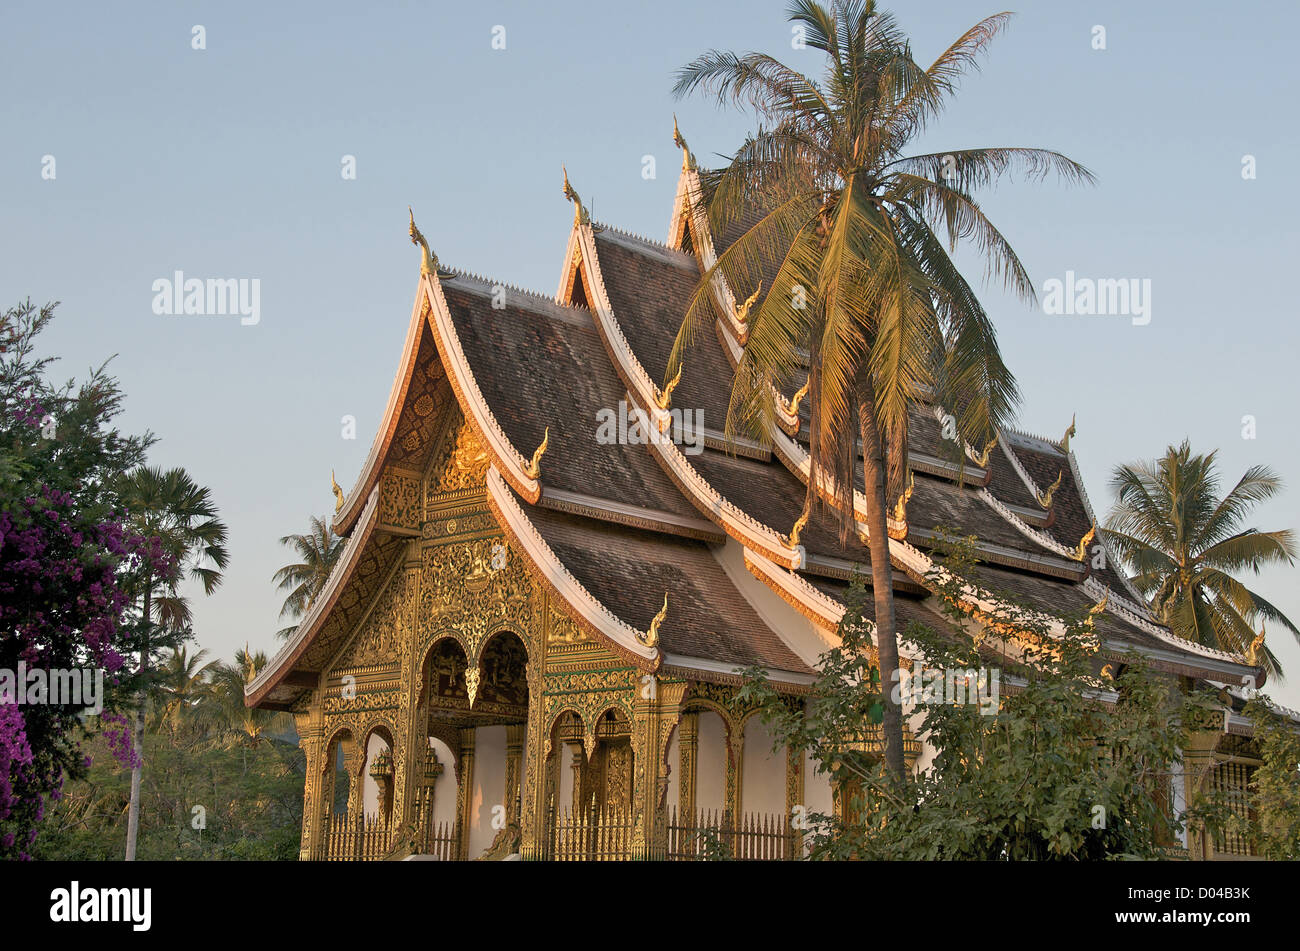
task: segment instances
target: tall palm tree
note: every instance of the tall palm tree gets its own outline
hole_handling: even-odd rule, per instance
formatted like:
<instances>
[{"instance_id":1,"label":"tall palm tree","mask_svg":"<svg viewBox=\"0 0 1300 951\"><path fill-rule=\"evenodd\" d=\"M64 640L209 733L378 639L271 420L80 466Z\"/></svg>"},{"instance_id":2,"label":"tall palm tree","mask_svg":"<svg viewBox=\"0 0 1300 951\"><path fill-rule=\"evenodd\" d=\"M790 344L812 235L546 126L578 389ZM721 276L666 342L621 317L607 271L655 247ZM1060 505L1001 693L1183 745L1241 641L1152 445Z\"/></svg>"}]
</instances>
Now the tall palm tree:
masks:
<instances>
[{"instance_id":1,"label":"tall palm tree","mask_svg":"<svg viewBox=\"0 0 1300 951\"><path fill-rule=\"evenodd\" d=\"M1242 526L1252 507L1273 497L1283 487L1280 478L1265 466L1251 466L1228 493L1220 497L1220 481L1215 462L1217 451L1194 455L1187 440L1155 461L1117 466L1110 482L1117 501L1107 520L1105 534L1132 572L1134 585L1149 599L1157 615L1179 636L1211 647L1251 656L1273 676L1281 677L1276 657L1258 641L1255 629L1270 621L1280 624L1300 639L1300 631L1279 609L1233 577L1246 569L1258 574L1263 566L1294 563L1297 542L1291 530L1267 531Z\"/></svg>"},{"instance_id":2,"label":"tall palm tree","mask_svg":"<svg viewBox=\"0 0 1300 951\"><path fill-rule=\"evenodd\" d=\"M162 469L143 465L126 474L120 492L132 530L157 546L147 553L139 584L140 616L144 632L140 652L140 669L147 679L153 640L157 633L182 630L190 624L189 604L179 589L184 580L197 581L208 596L221 584L227 563L227 528L218 516L209 488L198 486L183 468ZM138 837L146 698L146 690L141 691L134 727L135 764L133 768L127 833L126 860L133 861Z\"/></svg>"},{"instance_id":3,"label":"tall palm tree","mask_svg":"<svg viewBox=\"0 0 1300 951\"><path fill-rule=\"evenodd\" d=\"M279 616L284 617L301 618L310 608L327 581L342 552L344 545L343 539L334 533L328 520L313 516L310 521L310 531L305 534L293 534L282 537L279 541L293 550L301 561L283 567L276 572L273 578L280 590L289 591ZM286 638L296 630L296 624L277 631L277 637Z\"/></svg>"},{"instance_id":4,"label":"tall palm tree","mask_svg":"<svg viewBox=\"0 0 1300 951\"><path fill-rule=\"evenodd\" d=\"M742 427L762 439L776 416L770 389L790 386L808 359L812 480L831 476L837 497L832 504L846 542L853 528L851 487L861 458L880 668L886 680L899 665L886 526L889 502L902 494L907 479L908 409L920 401L938 401L954 412L959 433L967 442L983 446L1009 416L1019 395L1015 379L1001 359L992 322L948 253L965 241L987 258L987 277L1000 278L1025 301L1034 301L1034 286L1006 238L990 222L971 193L1013 172L1038 180L1054 171L1066 181L1092 181L1088 170L1055 152L1023 148L987 148L906 154L907 145L939 114L964 74L1007 23L1009 13L988 17L966 32L927 69L917 64L895 20L868 0L837 0L828 8L810 0L797 0L788 12L809 46L825 54L823 76L813 79L762 53L708 52L681 69L674 93L709 92L721 103L755 109L760 125L719 172L705 174L715 231L739 225L740 235L703 276L683 323L668 371L670 378L701 323L712 318L710 286L718 270L745 296L766 281L766 294L749 316L749 337L733 387L726 433ZM901 712L885 690L885 760L896 777L904 775Z\"/></svg>"}]
</instances>

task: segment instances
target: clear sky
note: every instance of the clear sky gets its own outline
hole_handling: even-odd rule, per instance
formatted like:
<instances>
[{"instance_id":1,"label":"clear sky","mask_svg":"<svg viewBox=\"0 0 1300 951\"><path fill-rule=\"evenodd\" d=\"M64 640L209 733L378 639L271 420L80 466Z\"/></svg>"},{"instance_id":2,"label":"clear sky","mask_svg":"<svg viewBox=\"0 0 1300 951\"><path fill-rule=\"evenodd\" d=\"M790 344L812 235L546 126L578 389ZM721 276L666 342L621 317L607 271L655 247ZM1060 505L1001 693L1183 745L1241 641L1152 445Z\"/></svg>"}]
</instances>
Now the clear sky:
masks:
<instances>
[{"instance_id":1,"label":"clear sky","mask_svg":"<svg viewBox=\"0 0 1300 951\"><path fill-rule=\"evenodd\" d=\"M573 212L561 195L561 162L598 218L663 241L680 161L671 139L672 112L700 159L735 148L750 118L670 96L675 69L705 49L768 50L800 69L817 70L817 52L793 49L782 2L314 3L83 3L5 0L0 15L0 301L63 301L45 344L68 376L110 357L128 395L124 428L157 432L156 464L184 466L213 491L231 531L231 563L221 591L195 603L199 643L224 659L245 642L273 653L280 597L269 578L289 557L275 540L333 509L330 468L347 490L360 469L388 395L416 288L419 254L406 237L407 204L444 263L553 293ZM1151 321L1142 327L1123 317L1046 316L990 289L984 297L1024 392L1021 429L1057 438L1078 412L1077 450L1095 507L1106 510L1110 469L1189 436L1197 449L1217 448L1227 482L1256 462L1275 467L1289 487L1253 520L1265 529L1300 525L1300 449L1297 444L1296 166L1300 145L1293 109L1300 93L1293 43L1300 17L1295 4L1095 0L1086 4L1029 1L919 149L1021 144L1059 149L1090 167L1100 180L1093 190L1013 183L985 197L985 208L1018 250L1037 286L1072 269L1078 277L1150 279ZM260 319L156 316L152 283L179 270L191 277L260 279ZM995 6L983 0L894 0L893 9L926 62ZM1300 619L1294 568L1256 579L1263 594ZM1276 696L1300 708L1300 649L1279 631L1269 641L1293 675ZM343 416L356 416L358 439L341 439ZM642 178L643 155L657 157L657 178ZM1244 415L1256 417L1256 439L1242 439ZM1244 155L1255 156L1257 178L1242 179ZM347 155L356 157L356 179L340 174ZM205 50L192 49L195 25L204 27ZM505 49L492 49L496 25L505 27ZM1094 26L1105 27L1105 50L1094 49Z\"/></svg>"}]
</instances>

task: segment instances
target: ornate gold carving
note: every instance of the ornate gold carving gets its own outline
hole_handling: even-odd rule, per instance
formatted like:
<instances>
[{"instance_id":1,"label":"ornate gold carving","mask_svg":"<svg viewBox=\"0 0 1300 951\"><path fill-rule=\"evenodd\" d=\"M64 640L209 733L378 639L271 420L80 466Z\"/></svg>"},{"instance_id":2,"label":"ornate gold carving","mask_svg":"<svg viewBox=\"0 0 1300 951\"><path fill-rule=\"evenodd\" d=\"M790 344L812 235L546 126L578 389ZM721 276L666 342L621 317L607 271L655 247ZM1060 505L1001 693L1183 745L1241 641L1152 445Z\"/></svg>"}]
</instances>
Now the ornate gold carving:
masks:
<instances>
[{"instance_id":1,"label":"ornate gold carving","mask_svg":"<svg viewBox=\"0 0 1300 951\"><path fill-rule=\"evenodd\" d=\"M1096 535L1096 526L1091 526L1088 531L1081 539L1072 555L1073 559L1080 562L1084 561L1086 557L1088 545L1092 542Z\"/></svg>"},{"instance_id":2,"label":"ornate gold carving","mask_svg":"<svg viewBox=\"0 0 1300 951\"><path fill-rule=\"evenodd\" d=\"M410 216L410 221L408 230L412 243L420 247L422 252L421 265L421 273L426 276L435 274L439 263L436 255L431 250L426 240L414 222L413 212L408 205L408 212Z\"/></svg>"},{"instance_id":3,"label":"ornate gold carving","mask_svg":"<svg viewBox=\"0 0 1300 951\"><path fill-rule=\"evenodd\" d=\"M756 289L744 302L736 311L736 321L742 324L747 322L750 311L760 295L762 288L762 282L760 281Z\"/></svg>"},{"instance_id":4,"label":"ornate gold carving","mask_svg":"<svg viewBox=\"0 0 1300 951\"><path fill-rule=\"evenodd\" d=\"M417 399L412 407L418 416L424 417L429 415L435 407L434 399L427 393Z\"/></svg>"},{"instance_id":5,"label":"ornate gold carving","mask_svg":"<svg viewBox=\"0 0 1300 951\"><path fill-rule=\"evenodd\" d=\"M683 170L695 170L696 166L695 158L687 145L686 141L680 132L675 115L674 116L674 143L683 153Z\"/></svg>"},{"instance_id":6,"label":"ornate gold carving","mask_svg":"<svg viewBox=\"0 0 1300 951\"><path fill-rule=\"evenodd\" d=\"M342 508L345 500L343 491L336 481L334 471L331 469L331 476L332 490L335 497L335 514L337 515Z\"/></svg>"},{"instance_id":7,"label":"ornate gold carving","mask_svg":"<svg viewBox=\"0 0 1300 951\"><path fill-rule=\"evenodd\" d=\"M1076 433L1076 416L1072 414L1072 420L1070 425L1065 432L1062 440L1060 444L1062 451L1068 454L1070 450L1070 440Z\"/></svg>"},{"instance_id":8,"label":"ornate gold carving","mask_svg":"<svg viewBox=\"0 0 1300 951\"><path fill-rule=\"evenodd\" d=\"M784 407L787 415L797 418L799 406L802 400L807 395L811 382L810 376L805 382L803 386L799 388Z\"/></svg>"},{"instance_id":9,"label":"ornate gold carving","mask_svg":"<svg viewBox=\"0 0 1300 951\"><path fill-rule=\"evenodd\" d=\"M913 494L914 490L914 478L913 473L909 472L907 484L905 490L900 496L893 510L892 514L895 521L902 522L906 522L906 506Z\"/></svg>"},{"instance_id":10,"label":"ornate gold carving","mask_svg":"<svg viewBox=\"0 0 1300 951\"><path fill-rule=\"evenodd\" d=\"M672 399L672 393L680 382L684 366L684 361L678 365L677 373L656 398L656 403L659 408L666 411L670 408Z\"/></svg>"},{"instance_id":11,"label":"ornate gold carving","mask_svg":"<svg viewBox=\"0 0 1300 951\"><path fill-rule=\"evenodd\" d=\"M801 513L795 522L787 538L788 545L792 548L796 547L799 543L801 530L806 526L810 516L811 504L811 496L807 496L805 502L805 504Z\"/></svg>"},{"instance_id":12,"label":"ornate gold carving","mask_svg":"<svg viewBox=\"0 0 1300 951\"><path fill-rule=\"evenodd\" d=\"M1060 487L1063 477L1063 470L1060 470L1056 479L1044 492L1036 492L1036 498L1040 506L1044 509L1050 509L1052 504L1054 494Z\"/></svg>"},{"instance_id":13,"label":"ornate gold carving","mask_svg":"<svg viewBox=\"0 0 1300 951\"><path fill-rule=\"evenodd\" d=\"M655 615L651 622L648 630L643 636L638 631L638 639L644 644L649 647L653 647L657 646L659 639L659 627L667 615L668 607L668 596L665 591L663 605L659 612Z\"/></svg>"},{"instance_id":14,"label":"ornate gold carving","mask_svg":"<svg viewBox=\"0 0 1300 951\"><path fill-rule=\"evenodd\" d=\"M1257 636L1253 638L1246 651L1246 658L1248 663L1252 666L1258 666L1263 654L1262 652L1265 640L1265 627L1261 623L1261 629Z\"/></svg>"},{"instance_id":15,"label":"ornate gold carving","mask_svg":"<svg viewBox=\"0 0 1300 951\"><path fill-rule=\"evenodd\" d=\"M524 471L528 478L536 480L540 477L540 462L549 445L549 426L544 429L544 438L534 452Z\"/></svg>"},{"instance_id":16,"label":"ornate gold carving","mask_svg":"<svg viewBox=\"0 0 1300 951\"><path fill-rule=\"evenodd\" d=\"M465 670L465 679L466 689L470 707L473 708L478 693L480 681L480 672L476 666Z\"/></svg>"},{"instance_id":17,"label":"ornate gold carving","mask_svg":"<svg viewBox=\"0 0 1300 951\"><path fill-rule=\"evenodd\" d=\"M996 434L984 447L982 452L976 461L977 465L981 468L988 468L992 450L997 446L998 442Z\"/></svg>"},{"instance_id":18,"label":"ornate gold carving","mask_svg":"<svg viewBox=\"0 0 1300 951\"><path fill-rule=\"evenodd\" d=\"M577 192L571 185L567 176L567 169L562 166L564 177L563 191L564 197L574 203L575 207L574 225L590 225L590 217Z\"/></svg>"}]
</instances>

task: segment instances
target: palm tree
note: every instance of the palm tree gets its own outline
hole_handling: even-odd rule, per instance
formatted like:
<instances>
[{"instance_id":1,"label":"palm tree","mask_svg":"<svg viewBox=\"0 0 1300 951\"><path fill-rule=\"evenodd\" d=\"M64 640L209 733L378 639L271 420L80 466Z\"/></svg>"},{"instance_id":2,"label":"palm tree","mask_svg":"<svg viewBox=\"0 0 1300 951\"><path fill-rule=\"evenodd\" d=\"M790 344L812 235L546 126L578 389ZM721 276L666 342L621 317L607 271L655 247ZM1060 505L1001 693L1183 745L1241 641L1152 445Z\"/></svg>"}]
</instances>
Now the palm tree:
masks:
<instances>
[{"instance_id":1,"label":"palm tree","mask_svg":"<svg viewBox=\"0 0 1300 951\"><path fill-rule=\"evenodd\" d=\"M227 562L227 528L218 516L209 488L198 486L183 468L163 469L143 465L126 474L120 491L132 529L154 546L147 549L139 585L141 619L143 635L140 652L141 674L148 676L152 640L158 633L182 631L191 623L188 601L178 590L185 579L199 582L205 595L210 595L221 583ZM146 690L141 691L134 728L135 765L133 769L127 835L126 860L133 861L138 837L146 698Z\"/></svg>"},{"instance_id":2,"label":"palm tree","mask_svg":"<svg viewBox=\"0 0 1300 951\"><path fill-rule=\"evenodd\" d=\"M160 671L158 687L159 697L157 712L159 726L165 722L173 732L179 731L188 714L192 714L205 698L208 691L208 676L215 662L202 662L209 652L202 649L190 656L187 645L181 645L169 655Z\"/></svg>"},{"instance_id":3,"label":"palm tree","mask_svg":"<svg viewBox=\"0 0 1300 951\"><path fill-rule=\"evenodd\" d=\"M250 746L258 745L266 733L284 730L293 724L291 717L285 713L247 707L245 700L245 688L268 663L264 652L251 653L247 646L235 654L234 663L217 662L211 672L211 696L214 703L213 714L220 732Z\"/></svg>"},{"instance_id":4,"label":"palm tree","mask_svg":"<svg viewBox=\"0 0 1300 951\"><path fill-rule=\"evenodd\" d=\"M1227 495L1220 496L1220 481L1215 462L1217 451L1193 455L1188 440L1154 461L1117 466L1110 482L1117 501L1107 520L1105 534L1132 572L1135 587L1150 600L1157 615L1175 633L1187 640L1250 657L1280 679L1277 660L1254 631L1266 620L1281 624L1300 639L1300 631L1280 610L1236 579L1234 574L1249 570L1256 574L1268 564L1293 564L1296 553L1295 537L1290 530L1264 532L1242 525L1254 505L1272 498L1283 487L1280 478L1265 466L1251 466Z\"/></svg>"},{"instance_id":5,"label":"palm tree","mask_svg":"<svg viewBox=\"0 0 1300 951\"><path fill-rule=\"evenodd\" d=\"M1089 171L1058 153L1028 148L986 148L905 155L906 145L940 113L960 79L1007 23L1009 13L988 17L966 32L927 69L918 65L893 17L868 0L836 0L829 9L811 0L796 0L788 14L811 46L825 54L824 76L817 81L762 53L708 52L681 69L674 93L709 92L721 103L754 108L761 124L720 171L704 175L715 232L739 225L741 234L701 278L677 340L667 376L672 377L701 322L712 319L711 284L719 270L742 295L766 282L766 294L749 316L749 338L734 382L726 428L763 439L775 417L771 388L792 386L805 359L809 365L811 487L827 474L835 488L834 510L846 542L854 527L851 487L861 457L880 669L886 678L899 665L887 531L888 501L901 496L907 480L908 410L916 403L934 401L951 409L961 438L983 446L1009 416L1019 396L1015 379L1001 359L992 322L948 253L967 241L986 257L988 273L1032 303L1033 284L1007 240L986 217L971 193L1017 170L1036 180L1054 171L1066 181L1091 182ZM904 775L901 712L885 690L885 760L896 777Z\"/></svg>"},{"instance_id":6,"label":"palm tree","mask_svg":"<svg viewBox=\"0 0 1300 951\"><path fill-rule=\"evenodd\" d=\"M280 615L300 619L310 608L325 585L344 548L344 540L334 533L328 520L313 516L310 521L310 531L305 534L293 534L282 537L279 541L292 549L301 560L277 570L273 578L280 590L288 591ZM286 638L296 630L296 624L277 631L277 637Z\"/></svg>"}]
</instances>

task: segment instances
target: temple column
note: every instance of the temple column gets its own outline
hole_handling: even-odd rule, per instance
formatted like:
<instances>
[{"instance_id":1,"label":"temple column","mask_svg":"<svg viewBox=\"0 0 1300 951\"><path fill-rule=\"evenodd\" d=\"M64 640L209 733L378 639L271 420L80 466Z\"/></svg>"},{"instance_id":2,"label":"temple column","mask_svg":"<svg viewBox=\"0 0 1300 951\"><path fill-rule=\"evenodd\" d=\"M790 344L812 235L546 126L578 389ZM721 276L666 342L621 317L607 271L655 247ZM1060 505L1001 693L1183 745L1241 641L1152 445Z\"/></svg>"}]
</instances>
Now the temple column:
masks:
<instances>
[{"instance_id":1,"label":"temple column","mask_svg":"<svg viewBox=\"0 0 1300 951\"><path fill-rule=\"evenodd\" d=\"M365 750L360 746L360 742L354 739L350 748L343 754L344 770L349 780L349 791L347 803L347 815L350 821L355 821L363 809L363 783L362 772L365 762Z\"/></svg>"},{"instance_id":2,"label":"temple column","mask_svg":"<svg viewBox=\"0 0 1300 951\"><path fill-rule=\"evenodd\" d=\"M681 823L692 823L695 818L697 798L698 747L699 737L699 715L695 711L681 714L678 739L679 753L678 806Z\"/></svg>"},{"instance_id":3,"label":"temple column","mask_svg":"<svg viewBox=\"0 0 1300 951\"><path fill-rule=\"evenodd\" d=\"M472 793L476 739L476 728L459 729L459 755L457 815L459 860L468 860L470 830L472 822Z\"/></svg>"},{"instance_id":4,"label":"temple column","mask_svg":"<svg viewBox=\"0 0 1300 951\"><path fill-rule=\"evenodd\" d=\"M796 858L802 853L803 833L806 821L798 822L807 813L804 784L804 759L802 750L789 744L786 749L786 789L785 802L787 827L791 830L789 840L791 853L787 858Z\"/></svg>"},{"instance_id":5,"label":"temple column","mask_svg":"<svg viewBox=\"0 0 1300 951\"><path fill-rule=\"evenodd\" d=\"M327 777L326 772L333 765L324 763L323 736L323 725L321 715L321 706L314 691L311 704L307 713L295 715L295 723L299 738L299 744L306 757L306 769L299 860L308 860L317 854L323 842L323 817L327 787L332 788L332 775Z\"/></svg>"},{"instance_id":6,"label":"temple column","mask_svg":"<svg viewBox=\"0 0 1300 951\"><path fill-rule=\"evenodd\" d=\"M733 826L737 826L740 820L742 806L744 733L728 718L726 724L729 755L727 764L724 806L725 812L730 815Z\"/></svg>"},{"instance_id":7,"label":"temple column","mask_svg":"<svg viewBox=\"0 0 1300 951\"><path fill-rule=\"evenodd\" d=\"M415 620L419 596L421 553L419 539L413 539L408 545L404 566L406 601L402 608L407 642L401 644L400 707L397 718L398 735L393 739L397 748L392 751L394 760L392 826L396 828L418 821L417 799L423 783L424 753L428 747L427 730L427 713L421 702L422 688L422 665L417 653L418 635Z\"/></svg>"},{"instance_id":8,"label":"temple column","mask_svg":"<svg viewBox=\"0 0 1300 951\"><path fill-rule=\"evenodd\" d=\"M524 746L527 729L527 724L515 724L506 726L506 751L505 800L507 819L507 824L519 822L522 795L521 784Z\"/></svg>"}]
</instances>

